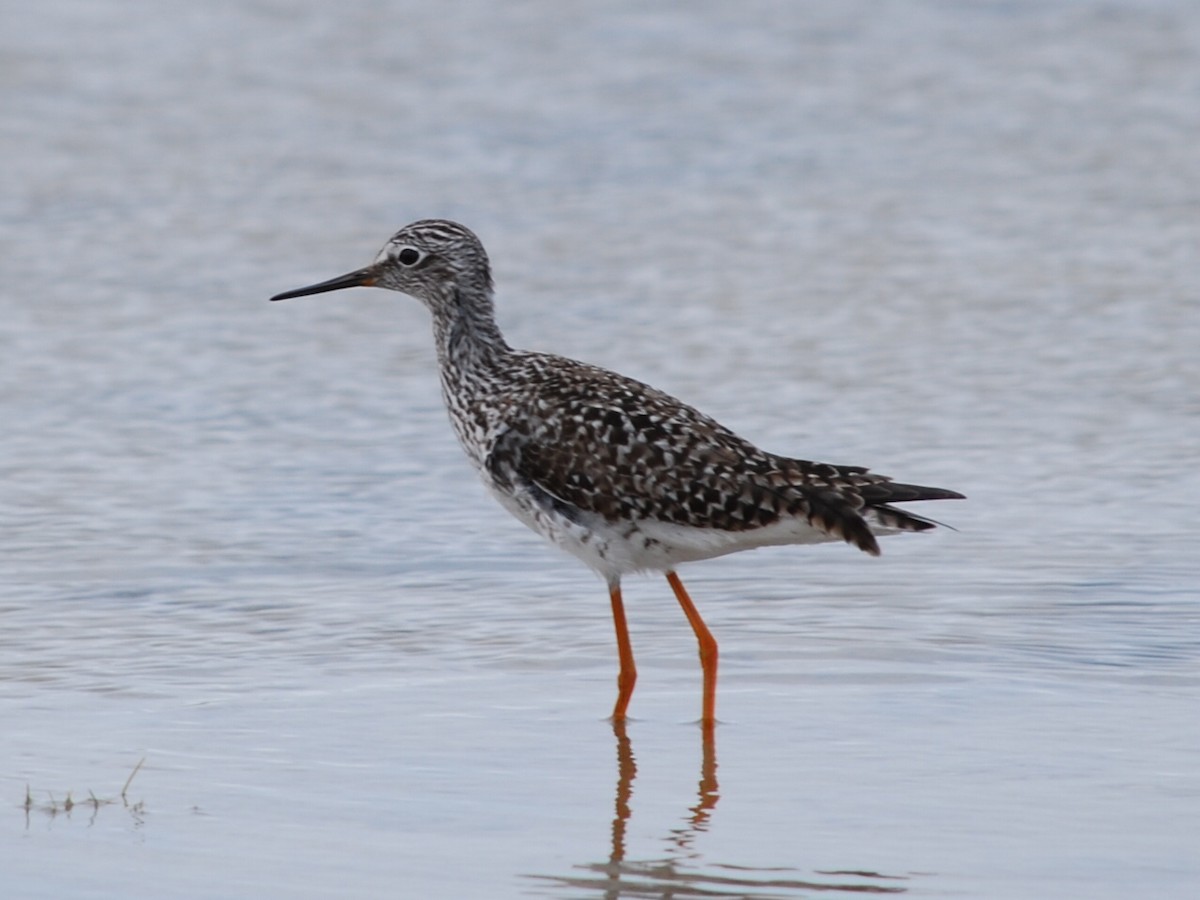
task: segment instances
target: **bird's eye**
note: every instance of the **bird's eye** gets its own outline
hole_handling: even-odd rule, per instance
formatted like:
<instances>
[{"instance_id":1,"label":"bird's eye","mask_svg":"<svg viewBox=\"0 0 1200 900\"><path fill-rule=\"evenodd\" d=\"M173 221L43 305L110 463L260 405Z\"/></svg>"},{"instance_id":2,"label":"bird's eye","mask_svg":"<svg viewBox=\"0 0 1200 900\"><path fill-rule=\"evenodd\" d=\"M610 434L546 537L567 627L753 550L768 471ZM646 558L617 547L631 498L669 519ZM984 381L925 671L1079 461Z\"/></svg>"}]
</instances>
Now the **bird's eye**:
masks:
<instances>
[{"instance_id":1,"label":"bird's eye","mask_svg":"<svg viewBox=\"0 0 1200 900\"><path fill-rule=\"evenodd\" d=\"M408 266L412 266L420 260L422 255L419 251L411 247L404 247L397 255L396 259L402 264Z\"/></svg>"}]
</instances>

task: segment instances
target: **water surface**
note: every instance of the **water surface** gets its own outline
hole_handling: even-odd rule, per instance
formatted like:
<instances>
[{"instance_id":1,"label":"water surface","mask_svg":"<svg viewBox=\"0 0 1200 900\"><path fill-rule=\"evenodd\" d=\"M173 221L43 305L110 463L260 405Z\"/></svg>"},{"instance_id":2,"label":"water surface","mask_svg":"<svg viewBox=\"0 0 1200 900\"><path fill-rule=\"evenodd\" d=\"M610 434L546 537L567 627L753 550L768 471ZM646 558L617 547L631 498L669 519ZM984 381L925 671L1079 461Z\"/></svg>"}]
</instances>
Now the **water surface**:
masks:
<instances>
[{"instance_id":1,"label":"water surface","mask_svg":"<svg viewBox=\"0 0 1200 900\"><path fill-rule=\"evenodd\" d=\"M1200 269L1194 249L1200 201L1200 22L1187 2L904 4L608 6L216 3L182 8L60 0L8 9L0 47L0 129L8 188L0 198L0 411L0 802L0 873L18 897L799 897L866 893L982 897L1192 897L1200 880L1200 620L1196 448L1200 433ZM723 651L715 743L702 741L694 639L661 578L632 578L625 587L640 678L627 730L608 724L617 661L603 583L511 521L476 484L441 410L427 316L411 299L367 290L269 305L268 295L359 267L400 224L426 216L452 216L478 231L493 257L501 322L512 342L612 366L692 401L764 447L962 490L971 500L929 510L958 530L889 540L878 561L839 546L769 549L682 570Z\"/></svg>"}]
</instances>

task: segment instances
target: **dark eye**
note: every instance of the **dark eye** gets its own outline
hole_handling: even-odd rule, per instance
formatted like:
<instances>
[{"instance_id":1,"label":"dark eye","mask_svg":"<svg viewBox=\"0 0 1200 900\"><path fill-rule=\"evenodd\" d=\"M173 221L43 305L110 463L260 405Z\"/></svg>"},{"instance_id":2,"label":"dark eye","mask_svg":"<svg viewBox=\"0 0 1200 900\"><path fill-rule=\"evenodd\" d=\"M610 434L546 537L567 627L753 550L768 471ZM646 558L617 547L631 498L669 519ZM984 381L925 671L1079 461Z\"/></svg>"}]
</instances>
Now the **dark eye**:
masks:
<instances>
[{"instance_id":1,"label":"dark eye","mask_svg":"<svg viewBox=\"0 0 1200 900\"><path fill-rule=\"evenodd\" d=\"M398 254L396 258L402 264L408 266L414 265L421 257L421 253L417 250L411 247L404 247Z\"/></svg>"}]
</instances>

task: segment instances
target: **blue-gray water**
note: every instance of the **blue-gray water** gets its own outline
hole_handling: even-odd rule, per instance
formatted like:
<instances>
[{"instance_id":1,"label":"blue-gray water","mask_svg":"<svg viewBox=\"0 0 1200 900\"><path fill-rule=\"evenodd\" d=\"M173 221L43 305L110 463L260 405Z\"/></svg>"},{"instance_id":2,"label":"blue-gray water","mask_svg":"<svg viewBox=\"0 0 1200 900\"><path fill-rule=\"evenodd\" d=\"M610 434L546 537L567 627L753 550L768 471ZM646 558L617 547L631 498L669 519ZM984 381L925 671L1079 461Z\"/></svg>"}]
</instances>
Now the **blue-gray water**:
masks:
<instances>
[{"instance_id":1,"label":"blue-gray water","mask_svg":"<svg viewBox=\"0 0 1200 900\"><path fill-rule=\"evenodd\" d=\"M166 4L54 0L4 6L0 43L0 259L0 877L5 897L475 897L812 896L885 889L915 897L1193 898L1200 889L1200 466L1200 16L1191 2L579 4L233 2ZM615 693L615 650L604 585L509 518L485 496L457 450L440 404L426 312L409 298L368 290L269 304L267 296L364 265L395 227L428 215L454 217L478 231L493 256L501 321L514 345L553 350L622 370L686 398L767 448L959 489L971 499L924 509L959 530L890 539L878 561L840 546L771 549L683 568L683 575L723 649L715 753L705 756L697 726L701 685L692 635L661 578L629 579L626 593L641 676L624 737L605 721Z\"/></svg>"}]
</instances>

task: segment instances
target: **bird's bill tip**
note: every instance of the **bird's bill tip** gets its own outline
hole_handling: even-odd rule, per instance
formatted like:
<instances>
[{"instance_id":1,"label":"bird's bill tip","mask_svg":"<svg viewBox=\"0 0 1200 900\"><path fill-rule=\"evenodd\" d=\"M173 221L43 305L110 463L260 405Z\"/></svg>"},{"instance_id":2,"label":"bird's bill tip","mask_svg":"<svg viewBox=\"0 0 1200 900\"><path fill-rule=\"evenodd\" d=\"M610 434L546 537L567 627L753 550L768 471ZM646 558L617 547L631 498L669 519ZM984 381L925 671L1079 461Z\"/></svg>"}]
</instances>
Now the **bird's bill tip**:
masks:
<instances>
[{"instance_id":1,"label":"bird's bill tip","mask_svg":"<svg viewBox=\"0 0 1200 900\"><path fill-rule=\"evenodd\" d=\"M375 267L368 267L312 285L283 292L271 297L270 301L276 301L344 289L359 286L371 286L375 284L377 279L377 272Z\"/></svg>"}]
</instances>

